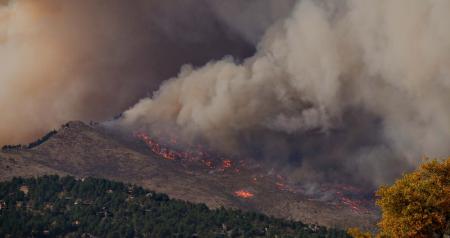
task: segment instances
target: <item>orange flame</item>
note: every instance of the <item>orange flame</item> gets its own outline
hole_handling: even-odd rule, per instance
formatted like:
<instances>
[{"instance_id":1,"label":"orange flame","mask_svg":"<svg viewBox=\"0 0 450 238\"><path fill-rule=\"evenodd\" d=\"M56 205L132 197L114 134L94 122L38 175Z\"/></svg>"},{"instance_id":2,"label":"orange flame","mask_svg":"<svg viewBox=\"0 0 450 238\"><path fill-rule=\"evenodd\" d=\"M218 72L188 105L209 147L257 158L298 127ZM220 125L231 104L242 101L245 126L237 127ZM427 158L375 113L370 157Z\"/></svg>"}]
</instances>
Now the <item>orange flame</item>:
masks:
<instances>
[{"instance_id":1,"label":"orange flame","mask_svg":"<svg viewBox=\"0 0 450 238\"><path fill-rule=\"evenodd\" d=\"M174 135L164 135L159 132L153 133L159 138L154 138L147 134L146 133L137 131L134 136L144 142L150 148L152 152L167 160L178 160L199 163L211 170L216 170L224 173L226 170L233 171L240 174L241 170L238 165L245 167L245 160L240 160L238 164L227 158L217 154L211 153L208 149L201 145L190 145L185 148L177 150L176 147L183 147L183 146Z\"/></svg>"},{"instance_id":2,"label":"orange flame","mask_svg":"<svg viewBox=\"0 0 450 238\"><path fill-rule=\"evenodd\" d=\"M201 160L202 163L209 168L212 169L214 168L213 162L210 160L202 159L204 160Z\"/></svg>"},{"instance_id":3,"label":"orange flame","mask_svg":"<svg viewBox=\"0 0 450 238\"><path fill-rule=\"evenodd\" d=\"M232 163L231 160L223 160L223 162L222 166L224 169L231 168L232 167Z\"/></svg>"},{"instance_id":4,"label":"orange flame","mask_svg":"<svg viewBox=\"0 0 450 238\"><path fill-rule=\"evenodd\" d=\"M154 153L168 160L175 160L176 156L176 153L168 149L163 147L160 145L155 141L148 136L143 133L137 133L136 136L138 138L145 142L150 148Z\"/></svg>"},{"instance_id":5,"label":"orange flame","mask_svg":"<svg viewBox=\"0 0 450 238\"><path fill-rule=\"evenodd\" d=\"M254 194L248 191L244 190L239 190L237 191L236 191L233 193L237 196L241 198L248 199L254 197Z\"/></svg>"}]
</instances>

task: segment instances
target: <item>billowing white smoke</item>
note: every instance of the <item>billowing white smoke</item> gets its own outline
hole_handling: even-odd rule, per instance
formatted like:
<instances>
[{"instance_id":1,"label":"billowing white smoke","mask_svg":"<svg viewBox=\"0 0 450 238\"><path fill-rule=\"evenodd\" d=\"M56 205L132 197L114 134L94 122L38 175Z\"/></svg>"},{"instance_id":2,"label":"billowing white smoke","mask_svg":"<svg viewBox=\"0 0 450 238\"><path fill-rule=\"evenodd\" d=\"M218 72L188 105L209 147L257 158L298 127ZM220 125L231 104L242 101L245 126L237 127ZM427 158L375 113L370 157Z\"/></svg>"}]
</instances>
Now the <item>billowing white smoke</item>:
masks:
<instances>
[{"instance_id":1,"label":"billowing white smoke","mask_svg":"<svg viewBox=\"0 0 450 238\"><path fill-rule=\"evenodd\" d=\"M185 135L201 136L217 147L227 149L237 148L247 135L253 135L252 139L269 139L261 145L271 149L259 149L281 151L284 145L288 149L308 147L302 151L302 165L299 169L305 173L314 169L314 174L331 163L349 174L365 178L376 184L388 181L401 170L417 164L422 156L447 156L450 151L450 2L445 0L346 0L329 3L322 1L303 0L299 2L290 16L285 21L273 25L260 43L256 55L238 64L231 58L209 63L198 69L184 65L178 77L166 81L152 98L146 98L124 113L121 124L125 126L159 126L165 124L177 125ZM270 140L285 134L284 141Z\"/></svg>"},{"instance_id":2,"label":"billowing white smoke","mask_svg":"<svg viewBox=\"0 0 450 238\"><path fill-rule=\"evenodd\" d=\"M235 10L252 9L252 5L270 6L269 2L278 2L279 6L291 4L292 0L247 0L244 7L241 0L230 0L224 4L216 0L173 0L169 1L153 0L90 0L86 1L68 0L0 0L0 145L18 143L27 143L70 120L105 120L113 117L135 103L149 91L157 88L161 81L174 76L182 65L189 62L195 65L202 65L212 59L219 59L228 53L240 57L251 55L255 48L250 42L260 37L261 29L285 13L286 6L280 9L262 8L256 13L246 10L239 13ZM253 22L243 25L236 19L254 19ZM231 18L230 10L238 16ZM245 37L240 33L249 30Z\"/></svg>"}]
</instances>

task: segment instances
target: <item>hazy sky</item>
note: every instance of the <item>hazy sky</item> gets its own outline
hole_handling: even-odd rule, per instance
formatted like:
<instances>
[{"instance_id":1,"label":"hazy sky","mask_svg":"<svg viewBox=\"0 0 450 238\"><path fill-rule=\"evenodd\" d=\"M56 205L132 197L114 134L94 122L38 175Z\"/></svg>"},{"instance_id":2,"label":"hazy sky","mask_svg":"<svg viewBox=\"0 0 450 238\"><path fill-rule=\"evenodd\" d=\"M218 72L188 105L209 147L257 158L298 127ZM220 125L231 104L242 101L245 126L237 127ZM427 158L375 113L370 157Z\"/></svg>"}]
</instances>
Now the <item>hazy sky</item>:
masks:
<instances>
[{"instance_id":1,"label":"hazy sky","mask_svg":"<svg viewBox=\"0 0 450 238\"><path fill-rule=\"evenodd\" d=\"M111 118L131 106L140 98L158 89L160 82L176 75L183 64L202 65L213 59L220 59L226 55L232 55L239 59L252 55L254 51L254 45L264 32L265 28L282 15L287 14L286 7L282 8L283 1L274 8L269 4L272 0L248 1L244 4L239 1L176 0L171 1L143 0L130 1L116 0L96 0L84 1L62 0L12 0L3 2L0 6L0 108L3 114L0 118L0 144L26 143L69 120L95 120L99 121ZM259 10L253 13L252 2ZM233 11L233 18L229 17L229 11Z\"/></svg>"}]
</instances>

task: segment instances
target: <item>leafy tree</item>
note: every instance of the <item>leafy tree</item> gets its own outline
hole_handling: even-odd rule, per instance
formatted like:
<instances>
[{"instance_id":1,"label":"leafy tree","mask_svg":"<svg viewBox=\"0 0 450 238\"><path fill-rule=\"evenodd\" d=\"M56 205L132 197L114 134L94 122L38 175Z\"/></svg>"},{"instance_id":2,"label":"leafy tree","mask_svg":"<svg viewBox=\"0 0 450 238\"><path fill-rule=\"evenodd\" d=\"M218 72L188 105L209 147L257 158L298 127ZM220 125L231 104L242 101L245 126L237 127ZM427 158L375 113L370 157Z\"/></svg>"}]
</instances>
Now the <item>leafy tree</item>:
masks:
<instances>
[{"instance_id":1,"label":"leafy tree","mask_svg":"<svg viewBox=\"0 0 450 238\"><path fill-rule=\"evenodd\" d=\"M371 238L372 236L373 235L369 232L363 232L361 231L357 228L349 228L347 231L348 234L354 238Z\"/></svg>"},{"instance_id":2,"label":"leafy tree","mask_svg":"<svg viewBox=\"0 0 450 238\"><path fill-rule=\"evenodd\" d=\"M448 159L440 162L436 160L429 160L420 166L416 171L406 174L391 186L382 186L377 192L377 205L382 209L382 217L379 223L379 233L376 237L440 237L450 234L450 156ZM347 230L350 235L356 238L364 238L371 237L370 233L365 233L356 228L352 228Z\"/></svg>"},{"instance_id":3,"label":"leafy tree","mask_svg":"<svg viewBox=\"0 0 450 238\"><path fill-rule=\"evenodd\" d=\"M377 204L382 208L382 218L379 224L381 232L380 236L397 237L432 237L435 235L443 235L448 228L450 217L450 157L442 162L434 160L425 163L417 170L405 176L397 181L390 187L382 186L377 193L378 199Z\"/></svg>"}]
</instances>

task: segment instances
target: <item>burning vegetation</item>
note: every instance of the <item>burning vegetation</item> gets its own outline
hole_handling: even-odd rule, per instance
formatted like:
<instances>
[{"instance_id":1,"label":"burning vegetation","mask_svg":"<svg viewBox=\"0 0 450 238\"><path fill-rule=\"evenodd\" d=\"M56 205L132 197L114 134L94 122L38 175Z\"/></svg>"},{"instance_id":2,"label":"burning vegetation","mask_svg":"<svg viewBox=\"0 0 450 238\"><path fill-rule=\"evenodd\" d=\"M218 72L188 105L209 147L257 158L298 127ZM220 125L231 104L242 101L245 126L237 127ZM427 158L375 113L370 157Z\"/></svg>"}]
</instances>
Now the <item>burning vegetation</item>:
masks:
<instances>
[{"instance_id":1,"label":"burning vegetation","mask_svg":"<svg viewBox=\"0 0 450 238\"><path fill-rule=\"evenodd\" d=\"M290 182L286 177L278 173L272 168L264 168L254 160L250 159L240 159L228 157L211 149L204 145L197 144L189 145L184 144L175 136L157 132L152 136L144 132L135 132L135 137L145 143L152 153L166 160L177 161L184 165L193 165L190 167L199 167L205 169L208 174L212 175L217 173L230 176L238 175L242 177L242 181L248 181L242 185L250 187L259 191L263 187L267 186L276 191L283 193L287 193L301 195L307 195L310 201L324 201L332 205L338 209L345 207L350 208L353 213L361 214L369 211L369 208L373 202L372 198L358 188L344 184L322 184L312 193L308 191L304 184L298 184ZM234 196L245 199L254 198L255 194L245 189L240 189L235 191L231 192ZM252 164L255 166L248 166Z\"/></svg>"},{"instance_id":2,"label":"burning vegetation","mask_svg":"<svg viewBox=\"0 0 450 238\"><path fill-rule=\"evenodd\" d=\"M159 137L153 137L143 132L136 132L135 137L144 142L153 153L167 160L177 160L181 161L200 164L213 172L235 171L233 172L238 173L242 170L236 166L232 159L230 159L219 153L212 151L208 148L202 145L197 144L193 145L185 145L177 142L180 141L174 136L161 135L158 132ZM240 161L240 165L244 165L244 161Z\"/></svg>"},{"instance_id":3,"label":"burning vegetation","mask_svg":"<svg viewBox=\"0 0 450 238\"><path fill-rule=\"evenodd\" d=\"M238 197L246 199L253 198L254 196L254 194L246 190L237 190L239 191L235 191L234 194Z\"/></svg>"}]
</instances>

